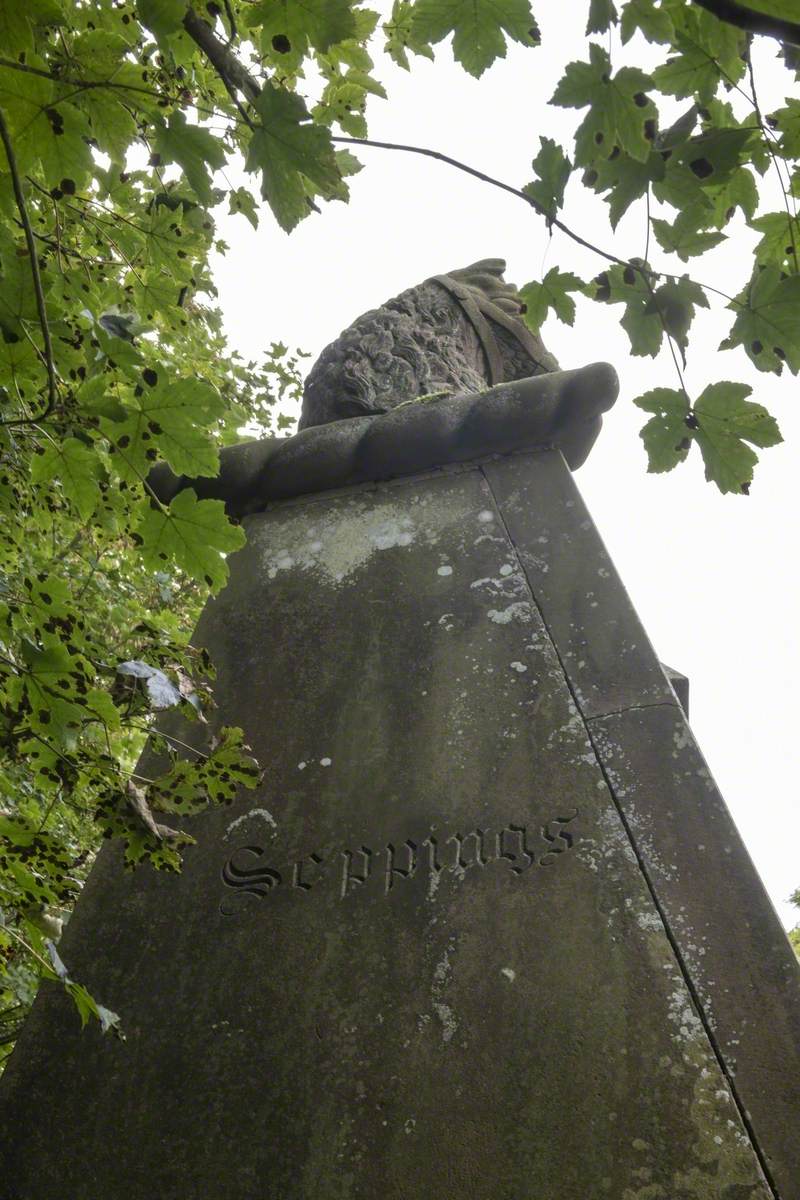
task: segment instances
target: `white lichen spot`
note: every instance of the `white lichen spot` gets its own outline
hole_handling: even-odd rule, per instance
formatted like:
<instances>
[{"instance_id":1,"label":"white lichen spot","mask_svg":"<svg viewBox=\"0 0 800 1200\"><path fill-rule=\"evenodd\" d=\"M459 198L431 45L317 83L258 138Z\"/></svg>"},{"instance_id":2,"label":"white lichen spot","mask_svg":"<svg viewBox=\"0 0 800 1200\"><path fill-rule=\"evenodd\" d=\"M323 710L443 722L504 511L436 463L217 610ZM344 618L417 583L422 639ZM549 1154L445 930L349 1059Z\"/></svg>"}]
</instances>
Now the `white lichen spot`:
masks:
<instances>
[{"instance_id":1,"label":"white lichen spot","mask_svg":"<svg viewBox=\"0 0 800 1200\"><path fill-rule=\"evenodd\" d=\"M511 669L521 674L527 671L527 666L519 661L514 661L509 664Z\"/></svg>"},{"instance_id":2,"label":"white lichen spot","mask_svg":"<svg viewBox=\"0 0 800 1200\"><path fill-rule=\"evenodd\" d=\"M442 1024L443 1028L442 1038L444 1043L450 1042L457 1031L458 1025L451 1008L447 1004L440 1002L435 1002L433 1007Z\"/></svg>"},{"instance_id":3,"label":"white lichen spot","mask_svg":"<svg viewBox=\"0 0 800 1200\"><path fill-rule=\"evenodd\" d=\"M302 761L297 764L297 769L301 771L306 769L307 765L307 761Z\"/></svg>"},{"instance_id":4,"label":"white lichen spot","mask_svg":"<svg viewBox=\"0 0 800 1200\"><path fill-rule=\"evenodd\" d=\"M437 573L439 576L446 577L452 575L453 569L451 565L444 564L438 568Z\"/></svg>"},{"instance_id":5,"label":"white lichen spot","mask_svg":"<svg viewBox=\"0 0 800 1200\"><path fill-rule=\"evenodd\" d=\"M487 524L494 521L494 514L489 510L484 510L479 511L477 519L480 523Z\"/></svg>"},{"instance_id":6,"label":"white lichen spot","mask_svg":"<svg viewBox=\"0 0 800 1200\"><path fill-rule=\"evenodd\" d=\"M508 624L513 620L519 620L525 622L531 622L531 609L529 603L517 601L502 610L493 609L488 611L487 615L490 620L497 624Z\"/></svg>"},{"instance_id":7,"label":"white lichen spot","mask_svg":"<svg viewBox=\"0 0 800 1200\"><path fill-rule=\"evenodd\" d=\"M499 570L499 574L504 577L509 575L513 573L514 567L510 564L506 563L501 566Z\"/></svg>"},{"instance_id":8,"label":"white lichen spot","mask_svg":"<svg viewBox=\"0 0 800 1200\"><path fill-rule=\"evenodd\" d=\"M512 983L515 981L516 976L516 972L510 967L503 967L500 973Z\"/></svg>"},{"instance_id":9,"label":"white lichen spot","mask_svg":"<svg viewBox=\"0 0 800 1200\"><path fill-rule=\"evenodd\" d=\"M226 838L239 826L252 819L262 820L273 829L277 829L277 824L274 818L266 808L254 808L235 819L228 826L225 835Z\"/></svg>"},{"instance_id":10,"label":"white lichen spot","mask_svg":"<svg viewBox=\"0 0 800 1200\"><path fill-rule=\"evenodd\" d=\"M322 767L329 767L332 763L332 759L329 757L324 757L319 760Z\"/></svg>"}]
</instances>

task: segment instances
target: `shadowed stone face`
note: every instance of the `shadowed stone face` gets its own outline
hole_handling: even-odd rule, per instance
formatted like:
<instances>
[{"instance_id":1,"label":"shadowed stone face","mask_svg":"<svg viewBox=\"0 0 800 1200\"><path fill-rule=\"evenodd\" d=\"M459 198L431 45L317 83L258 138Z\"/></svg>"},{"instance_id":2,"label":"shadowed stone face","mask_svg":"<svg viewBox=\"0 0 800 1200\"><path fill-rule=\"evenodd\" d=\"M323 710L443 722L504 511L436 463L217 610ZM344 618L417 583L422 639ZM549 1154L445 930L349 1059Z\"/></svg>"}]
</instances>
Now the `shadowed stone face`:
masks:
<instances>
[{"instance_id":1,"label":"shadowed stone face","mask_svg":"<svg viewBox=\"0 0 800 1200\"><path fill-rule=\"evenodd\" d=\"M321 353L306 382L300 429L350 417L385 412L406 401L434 393L475 394L499 383L530 377L558 369L558 363L522 320L522 302L516 288L503 280L504 260L491 258L445 275L435 276L393 298L379 308L363 314Z\"/></svg>"}]
</instances>

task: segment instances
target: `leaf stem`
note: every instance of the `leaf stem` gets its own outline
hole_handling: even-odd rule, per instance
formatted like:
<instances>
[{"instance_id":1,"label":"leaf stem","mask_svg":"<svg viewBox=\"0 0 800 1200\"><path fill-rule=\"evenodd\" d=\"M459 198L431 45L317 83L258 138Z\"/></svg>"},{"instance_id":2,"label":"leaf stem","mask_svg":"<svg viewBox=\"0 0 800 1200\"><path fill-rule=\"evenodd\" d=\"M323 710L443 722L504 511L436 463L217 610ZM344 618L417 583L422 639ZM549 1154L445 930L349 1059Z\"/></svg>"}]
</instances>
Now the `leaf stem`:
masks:
<instances>
[{"instance_id":1,"label":"leaf stem","mask_svg":"<svg viewBox=\"0 0 800 1200\"><path fill-rule=\"evenodd\" d=\"M7 426L23 425L40 422L47 418L54 409L57 399L57 383L50 332L47 318L45 302L34 238L12 142L2 109L0 107L0 133L9 167L15 199L27 245L36 301L44 348L44 358L48 382L48 397L46 407L42 413L33 418L19 418L1 421L0 425Z\"/></svg>"}]
</instances>

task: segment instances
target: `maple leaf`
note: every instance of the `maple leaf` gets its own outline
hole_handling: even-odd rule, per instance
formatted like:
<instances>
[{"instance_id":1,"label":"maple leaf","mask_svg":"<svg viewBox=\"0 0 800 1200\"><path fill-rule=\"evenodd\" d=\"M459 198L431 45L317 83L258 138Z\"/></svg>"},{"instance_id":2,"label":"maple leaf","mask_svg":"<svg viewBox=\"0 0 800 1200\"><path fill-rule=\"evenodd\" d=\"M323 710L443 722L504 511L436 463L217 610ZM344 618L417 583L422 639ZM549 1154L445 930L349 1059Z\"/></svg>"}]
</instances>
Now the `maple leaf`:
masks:
<instances>
[{"instance_id":1,"label":"maple leaf","mask_svg":"<svg viewBox=\"0 0 800 1200\"><path fill-rule=\"evenodd\" d=\"M309 193L313 190L329 199L340 193L343 183L328 130L312 123L304 102L299 96L267 83L255 104L262 124L253 132L248 149L245 167L249 173L260 171L262 176L261 192L282 228L289 231L310 212Z\"/></svg>"},{"instance_id":2,"label":"maple leaf","mask_svg":"<svg viewBox=\"0 0 800 1200\"><path fill-rule=\"evenodd\" d=\"M506 35L513 40L526 46L536 46L539 41L539 32L533 17L528 0L507 0L501 5L494 0L418 0L414 6L411 30L416 43L436 43L453 33L453 55L468 73L478 77L499 58L506 56Z\"/></svg>"}]
</instances>

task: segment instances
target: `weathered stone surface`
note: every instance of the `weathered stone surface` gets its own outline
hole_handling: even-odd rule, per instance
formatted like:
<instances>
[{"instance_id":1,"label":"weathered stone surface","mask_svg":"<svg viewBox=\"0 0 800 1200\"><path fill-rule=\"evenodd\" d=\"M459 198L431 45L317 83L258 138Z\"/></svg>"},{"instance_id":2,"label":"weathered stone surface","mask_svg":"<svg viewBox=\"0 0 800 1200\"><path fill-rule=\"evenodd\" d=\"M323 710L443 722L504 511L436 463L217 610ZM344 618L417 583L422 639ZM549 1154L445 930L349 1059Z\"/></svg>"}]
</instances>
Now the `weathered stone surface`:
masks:
<instances>
[{"instance_id":1,"label":"weathered stone surface","mask_svg":"<svg viewBox=\"0 0 800 1200\"><path fill-rule=\"evenodd\" d=\"M226 720L240 722L267 772L263 790L195 823L200 841L180 878L121 874L113 848L103 853L63 941L64 961L124 1018L129 1040L122 1045L83 1033L60 991L45 987L11 1062L3 1090L0 1173L10 1200L206 1200L451 1200L769 1200L759 1164L597 758L507 531L522 526L521 501L547 455L493 464L278 505L248 521L249 545L233 560L231 585L207 611L200 630L219 666L218 695Z\"/></svg>"},{"instance_id":2,"label":"weathered stone surface","mask_svg":"<svg viewBox=\"0 0 800 1200\"><path fill-rule=\"evenodd\" d=\"M650 881L737 1095L746 1109L780 1196L788 1200L799 1198L797 1123L800 1112L800 975L797 962L728 811L680 711L664 707L631 710L592 721L590 727L604 770L630 829L634 845Z\"/></svg>"},{"instance_id":3,"label":"weathered stone surface","mask_svg":"<svg viewBox=\"0 0 800 1200\"><path fill-rule=\"evenodd\" d=\"M503 511L508 531L516 546L581 712L587 718L624 709L634 704L675 703L676 698L579 493L557 450L536 456L537 470L529 470L525 458L516 456L501 464L487 464L485 471Z\"/></svg>"},{"instance_id":4,"label":"weathered stone surface","mask_svg":"<svg viewBox=\"0 0 800 1200\"><path fill-rule=\"evenodd\" d=\"M616 372L606 363L596 363L574 370L552 372L492 387L480 394L445 395L416 403L402 404L388 412L337 420L327 425L309 427L288 438L272 438L226 447L220 454L220 477L194 479L176 476L162 463L149 474L148 482L162 501L169 502L182 487L192 487L201 498L222 498L230 515L238 517L263 510L269 502L351 485L407 475L492 454L544 447L558 447L573 470L584 462L601 429L602 415L614 404L619 390Z\"/></svg>"}]
</instances>

